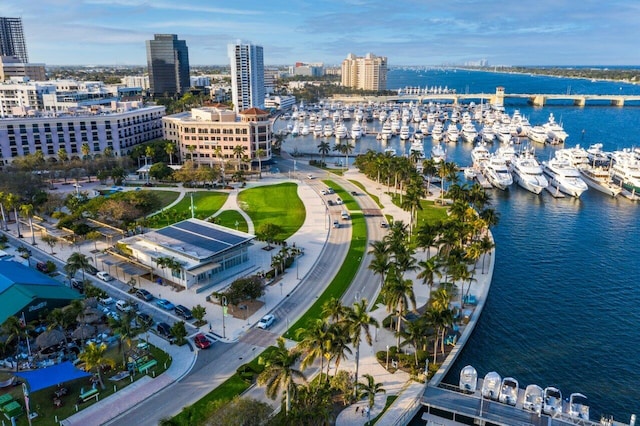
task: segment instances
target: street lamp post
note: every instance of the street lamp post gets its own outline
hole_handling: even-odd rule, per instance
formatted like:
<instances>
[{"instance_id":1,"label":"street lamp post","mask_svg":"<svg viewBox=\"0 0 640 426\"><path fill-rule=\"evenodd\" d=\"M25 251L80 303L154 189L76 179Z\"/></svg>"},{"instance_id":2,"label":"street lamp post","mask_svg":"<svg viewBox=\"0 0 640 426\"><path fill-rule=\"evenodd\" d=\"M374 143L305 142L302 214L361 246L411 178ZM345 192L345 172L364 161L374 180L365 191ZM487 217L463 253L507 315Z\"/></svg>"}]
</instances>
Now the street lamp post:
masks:
<instances>
[{"instance_id":1,"label":"street lamp post","mask_svg":"<svg viewBox=\"0 0 640 426\"><path fill-rule=\"evenodd\" d=\"M227 299L226 296L222 296L222 300L221 298L222 304L222 316L223 334L223 338L226 338L225 316L226 312L227 303Z\"/></svg>"},{"instance_id":2,"label":"street lamp post","mask_svg":"<svg viewBox=\"0 0 640 426\"><path fill-rule=\"evenodd\" d=\"M389 363L389 345L386 345L386 368L388 371Z\"/></svg>"}]
</instances>

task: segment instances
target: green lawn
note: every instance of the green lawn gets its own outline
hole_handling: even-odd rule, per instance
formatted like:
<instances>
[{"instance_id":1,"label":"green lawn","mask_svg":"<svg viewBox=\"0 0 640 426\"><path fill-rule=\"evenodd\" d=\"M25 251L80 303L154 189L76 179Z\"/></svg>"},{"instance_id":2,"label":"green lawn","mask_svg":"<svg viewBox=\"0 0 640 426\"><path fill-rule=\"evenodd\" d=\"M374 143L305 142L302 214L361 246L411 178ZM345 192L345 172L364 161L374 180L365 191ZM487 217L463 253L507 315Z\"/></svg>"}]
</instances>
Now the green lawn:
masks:
<instances>
[{"instance_id":1,"label":"green lawn","mask_svg":"<svg viewBox=\"0 0 640 426\"><path fill-rule=\"evenodd\" d=\"M350 211L360 210L360 206L357 203L353 197L349 192L345 190L333 181L328 179L323 181L327 186L333 188L335 192L335 195L341 198L346 209Z\"/></svg>"},{"instance_id":2,"label":"green lawn","mask_svg":"<svg viewBox=\"0 0 640 426\"><path fill-rule=\"evenodd\" d=\"M228 197L228 193L224 192L208 191L198 191L193 193L193 201L195 208L195 217L203 220L209 217L219 210L226 201ZM157 214L149 218L149 226L153 228L160 228L191 217L191 198L190 194L186 194L184 198L176 205Z\"/></svg>"},{"instance_id":3,"label":"green lawn","mask_svg":"<svg viewBox=\"0 0 640 426\"><path fill-rule=\"evenodd\" d=\"M152 192L157 195L161 201L161 204L163 208L174 202L178 197L180 194L180 192L174 191L156 190Z\"/></svg>"},{"instance_id":4,"label":"green lawn","mask_svg":"<svg viewBox=\"0 0 640 426\"><path fill-rule=\"evenodd\" d=\"M379 198L379 197L373 194L366 190L365 186L360 182L355 180L348 180L352 183L357 186L364 192L370 196L374 201L381 209L385 207L380 203Z\"/></svg>"},{"instance_id":5,"label":"green lawn","mask_svg":"<svg viewBox=\"0 0 640 426\"><path fill-rule=\"evenodd\" d=\"M238 204L250 217L257 232L261 224L271 222L281 227L284 231L275 239L285 240L298 231L305 221L306 213L305 207L303 203L297 195L297 184L293 183L283 183L275 185L261 186L244 190L238 194Z\"/></svg>"},{"instance_id":6,"label":"green lawn","mask_svg":"<svg viewBox=\"0 0 640 426\"><path fill-rule=\"evenodd\" d=\"M425 223L433 223L438 221L443 220L447 217L447 212L448 208L437 205L432 201L428 200L421 200L422 210L418 210L417 215L417 225ZM394 204L398 206L400 205L400 194L390 194Z\"/></svg>"},{"instance_id":7,"label":"green lawn","mask_svg":"<svg viewBox=\"0 0 640 426\"><path fill-rule=\"evenodd\" d=\"M234 210L225 210L215 217L216 221L215 223L229 228L236 229L236 223L238 223L237 230L245 232L248 232L248 225L245 219L238 211Z\"/></svg>"}]
</instances>

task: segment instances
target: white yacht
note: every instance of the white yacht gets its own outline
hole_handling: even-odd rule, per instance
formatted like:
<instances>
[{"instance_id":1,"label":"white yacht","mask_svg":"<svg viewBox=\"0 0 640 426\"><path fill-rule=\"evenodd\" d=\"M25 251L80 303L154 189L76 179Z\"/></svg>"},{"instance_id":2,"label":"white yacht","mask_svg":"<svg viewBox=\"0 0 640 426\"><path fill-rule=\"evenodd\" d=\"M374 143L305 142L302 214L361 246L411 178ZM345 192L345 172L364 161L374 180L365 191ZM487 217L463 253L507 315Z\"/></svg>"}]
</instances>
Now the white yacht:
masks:
<instances>
[{"instance_id":1,"label":"white yacht","mask_svg":"<svg viewBox=\"0 0 640 426\"><path fill-rule=\"evenodd\" d=\"M300 130L298 124L299 123L295 123L292 128L291 131L291 135L295 137L299 135L300 134Z\"/></svg>"},{"instance_id":2,"label":"white yacht","mask_svg":"<svg viewBox=\"0 0 640 426\"><path fill-rule=\"evenodd\" d=\"M345 123L340 122L336 127L335 132L335 136L337 140L339 140L347 138L348 134L347 127L343 124Z\"/></svg>"},{"instance_id":3,"label":"white yacht","mask_svg":"<svg viewBox=\"0 0 640 426\"><path fill-rule=\"evenodd\" d=\"M589 146L590 147L586 150L588 159L591 166L606 166L610 164L610 159L608 155L602 150L604 144L600 143L596 143Z\"/></svg>"},{"instance_id":4,"label":"white yacht","mask_svg":"<svg viewBox=\"0 0 640 426\"><path fill-rule=\"evenodd\" d=\"M421 131L423 135L427 135L429 132L429 125L427 121L421 121L418 127L420 131Z\"/></svg>"},{"instance_id":5,"label":"white yacht","mask_svg":"<svg viewBox=\"0 0 640 426\"><path fill-rule=\"evenodd\" d=\"M588 152L584 149L579 146L581 145L577 145L571 148L560 149L556 151L556 157L563 158L567 159L570 163L572 165L579 168L586 165L589 165L590 163L588 156Z\"/></svg>"},{"instance_id":6,"label":"white yacht","mask_svg":"<svg viewBox=\"0 0 640 426\"><path fill-rule=\"evenodd\" d=\"M399 134L400 138L402 141L406 141L410 139L411 135L410 132L410 128L409 126L405 121L401 126Z\"/></svg>"},{"instance_id":7,"label":"white yacht","mask_svg":"<svg viewBox=\"0 0 640 426\"><path fill-rule=\"evenodd\" d=\"M310 129L309 125L305 124L301 127L300 134L302 136L306 136L310 134Z\"/></svg>"},{"instance_id":8,"label":"white yacht","mask_svg":"<svg viewBox=\"0 0 640 426\"><path fill-rule=\"evenodd\" d=\"M391 130L394 135L396 135L400 132L401 126L399 119L397 119L391 118Z\"/></svg>"},{"instance_id":9,"label":"white yacht","mask_svg":"<svg viewBox=\"0 0 640 426\"><path fill-rule=\"evenodd\" d=\"M517 380L511 377L507 377L502 380L501 385L499 397L499 402L506 403L506 404L515 406L517 401L519 388L519 384Z\"/></svg>"},{"instance_id":10,"label":"white yacht","mask_svg":"<svg viewBox=\"0 0 640 426\"><path fill-rule=\"evenodd\" d=\"M488 373L484 378L481 393L482 397L497 400L499 396L501 383L501 376L497 372L493 371Z\"/></svg>"},{"instance_id":11,"label":"white yacht","mask_svg":"<svg viewBox=\"0 0 640 426\"><path fill-rule=\"evenodd\" d=\"M619 195L622 190L620 186L613 183L609 170L601 167L594 167L587 165L578 168L582 178L589 187L613 197Z\"/></svg>"},{"instance_id":12,"label":"white yacht","mask_svg":"<svg viewBox=\"0 0 640 426\"><path fill-rule=\"evenodd\" d=\"M448 142L457 142L459 138L459 129L458 129L456 124L452 122L447 126L446 134Z\"/></svg>"},{"instance_id":13,"label":"white yacht","mask_svg":"<svg viewBox=\"0 0 640 426\"><path fill-rule=\"evenodd\" d=\"M432 131L431 135L433 140L437 142L441 141L444 135L444 131L442 122L438 121L436 121L432 130Z\"/></svg>"},{"instance_id":14,"label":"white yacht","mask_svg":"<svg viewBox=\"0 0 640 426\"><path fill-rule=\"evenodd\" d=\"M562 394L560 390L554 387L548 387L544 389L543 409L542 407L543 413L553 416L562 412Z\"/></svg>"},{"instance_id":15,"label":"white yacht","mask_svg":"<svg viewBox=\"0 0 640 426\"><path fill-rule=\"evenodd\" d=\"M356 121L352 124L351 129L351 138L355 140L356 140L362 137L362 127L358 121Z\"/></svg>"},{"instance_id":16,"label":"white yacht","mask_svg":"<svg viewBox=\"0 0 640 426\"><path fill-rule=\"evenodd\" d=\"M550 113L549 118L547 123L542 126L547 132L547 136L551 144L560 144L564 143L568 136L568 135L563 128L562 125L556 122L553 113Z\"/></svg>"},{"instance_id":17,"label":"white yacht","mask_svg":"<svg viewBox=\"0 0 640 426\"><path fill-rule=\"evenodd\" d=\"M474 124L469 121L470 122L465 122L462 127L462 135L463 139L467 142L473 143L478 135L478 133L474 125Z\"/></svg>"},{"instance_id":18,"label":"white yacht","mask_svg":"<svg viewBox=\"0 0 640 426\"><path fill-rule=\"evenodd\" d=\"M635 156L633 152L629 149L624 149L626 150L612 152L613 163L610 169L612 181L620 186L629 193L636 196L640 195L640 161Z\"/></svg>"},{"instance_id":19,"label":"white yacht","mask_svg":"<svg viewBox=\"0 0 640 426\"><path fill-rule=\"evenodd\" d=\"M494 131L496 132L496 136L499 141L503 143L509 143L512 137L511 132L509 125L506 125L502 124L502 125L494 127Z\"/></svg>"},{"instance_id":20,"label":"white yacht","mask_svg":"<svg viewBox=\"0 0 640 426\"><path fill-rule=\"evenodd\" d=\"M443 147L442 144L438 143L438 144L434 145L431 150L431 157L434 161L436 163L444 162L446 159L446 151Z\"/></svg>"},{"instance_id":21,"label":"white yacht","mask_svg":"<svg viewBox=\"0 0 640 426\"><path fill-rule=\"evenodd\" d=\"M510 165L513 160L513 159L517 157L516 151L512 142L508 144L504 144L500 146L496 152L496 154L504 159L508 166Z\"/></svg>"},{"instance_id":22,"label":"white yacht","mask_svg":"<svg viewBox=\"0 0 640 426\"><path fill-rule=\"evenodd\" d=\"M482 140L487 143L493 143L496 137L496 136L495 132L491 126L485 125L481 129L480 133L482 137Z\"/></svg>"},{"instance_id":23,"label":"white yacht","mask_svg":"<svg viewBox=\"0 0 640 426\"><path fill-rule=\"evenodd\" d=\"M542 409L544 391L539 385L531 384L526 387L524 396L523 401L523 408L534 412L540 414Z\"/></svg>"},{"instance_id":24,"label":"white yacht","mask_svg":"<svg viewBox=\"0 0 640 426\"><path fill-rule=\"evenodd\" d=\"M481 170L483 169L486 162L488 162L490 155L485 143L481 142L476 145L473 149L471 153L472 163L474 168Z\"/></svg>"},{"instance_id":25,"label":"white yacht","mask_svg":"<svg viewBox=\"0 0 640 426\"><path fill-rule=\"evenodd\" d=\"M540 194L540 192L548 186L548 180L544 177L542 169L532 153L528 151L524 151L511 162L510 170L512 173L514 181L523 188L535 194Z\"/></svg>"},{"instance_id":26,"label":"white yacht","mask_svg":"<svg viewBox=\"0 0 640 426\"><path fill-rule=\"evenodd\" d=\"M326 137L331 137L333 134L333 129L332 125L327 123L323 127L323 135Z\"/></svg>"},{"instance_id":27,"label":"white yacht","mask_svg":"<svg viewBox=\"0 0 640 426\"><path fill-rule=\"evenodd\" d=\"M323 136L323 126L320 121L317 121L314 127L313 132L313 136L315 137L319 137Z\"/></svg>"},{"instance_id":28,"label":"white yacht","mask_svg":"<svg viewBox=\"0 0 640 426\"><path fill-rule=\"evenodd\" d=\"M387 141L392 138L393 132L392 134L391 124L389 120L385 120L380 133L383 141Z\"/></svg>"},{"instance_id":29,"label":"white yacht","mask_svg":"<svg viewBox=\"0 0 640 426\"><path fill-rule=\"evenodd\" d=\"M419 128L414 132L413 137L416 140L420 140L420 141L424 139L425 135Z\"/></svg>"},{"instance_id":30,"label":"white yacht","mask_svg":"<svg viewBox=\"0 0 640 426\"><path fill-rule=\"evenodd\" d=\"M533 142L544 144L547 140L548 136L547 135L547 131L541 126L532 126L527 135L528 138Z\"/></svg>"},{"instance_id":31,"label":"white yacht","mask_svg":"<svg viewBox=\"0 0 640 426\"><path fill-rule=\"evenodd\" d=\"M586 396L580 393L571 393L569 400L569 409L568 414L572 417L578 419L585 420L589 421L589 414L590 408L588 404L588 400Z\"/></svg>"},{"instance_id":32,"label":"white yacht","mask_svg":"<svg viewBox=\"0 0 640 426\"><path fill-rule=\"evenodd\" d=\"M581 175L578 169L570 164L567 160L560 157L555 157L547 161L543 161L543 171L548 178L549 184L565 194L578 198L588 189L587 184L581 179Z\"/></svg>"},{"instance_id":33,"label":"white yacht","mask_svg":"<svg viewBox=\"0 0 640 426\"><path fill-rule=\"evenodd\" d=\"M424 146L422 141L420 140L415 140L411 145L409 151L409 157L412 158L416 158L420 163L425 159Z\"/></svg>"},{"instance_id":34,"label":"white yacht","mask_svg":"<svg viewBox=\"0 0 640 426\"><path fill-rule=\"evenodd\" d=\"M507 189L513 182L513 178L508 168L505 158L502 156L494 153L485 164L483 171L483 174L492 185L497 188L503 190Z\"/></svg>"},{"instance_id":35,"label":"white yacht","mask_svg":"<svg viewBox=\"0 0 640 426\"><path fill-rule=\"evenodd\" d=\"M478 377L476 369L472 365L467 365L462 369L460 373L459 386L460 391L467 393L475 393L477 387L477 383Z\"/></svg>"}]
</instances>

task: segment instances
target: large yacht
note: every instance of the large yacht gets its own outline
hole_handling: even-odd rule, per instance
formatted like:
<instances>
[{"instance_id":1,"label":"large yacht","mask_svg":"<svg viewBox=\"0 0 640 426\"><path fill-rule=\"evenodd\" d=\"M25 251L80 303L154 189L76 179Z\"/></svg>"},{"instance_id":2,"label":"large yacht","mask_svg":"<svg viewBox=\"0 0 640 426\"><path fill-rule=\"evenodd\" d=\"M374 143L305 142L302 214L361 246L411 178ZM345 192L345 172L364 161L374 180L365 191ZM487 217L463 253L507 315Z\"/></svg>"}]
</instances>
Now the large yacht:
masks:
<instances>
[{"instance_id":1,"label":"large yacht","mask_svg":"<svg viewBox=\"0 0 640 426\"><path fill-rule=\"evenodd\" d=\"M335 136L337 140L339 140L347 138L348 134L347 129L344 123L340 122L336 127L335 132Z\"/></svg>"},{"instance_id":2,"label":"large yacht","mask_svg":"<svg viewBox=\"0 0 640 426\"><path fill-rule=\"evenodd\" d=\"M362 127L358 121L356 121L352 124L351 129L351 138L355 140L356 140L362 137Z\"/></svg>"},{"instance_id":3,"label":"large yacht","mask_svg":"<svg viewBox=\"0 0 640 426\"><path fill-rule=\"evenodd\" d=\"M564 143L568 136L568 135L563 128L562 125L556 122L553 113L550 113L549 118L547 123L542 126L547 132L547 137L551 144L560 144Z\"/></svg>"},{"instance_id":4,"label":"large yacht","mask_svg":"<svg viewBox=\"0 0 640 426\"><path fill-rule=\"evenodd\" d=\"M323 126L321 122L319 121L317 121L314 127L313 132L313 136L316 137L321 137L323 134Z\"/></svg>"},{"instance_id":5,"label":"large yacht","mask_svg":"<svg viewBox=\"0 0 640 426\"><path fill-rule=\"evenodd\" d=\"M424 146L422 141L420 140L415 140L411 145L409 151L409 157L411 158L415 158L420 163L425 159Z\"/></svg>"},{"instance_id":6,"label":"large yacht","mask_svg":"<svg viewBox=\"0 0 640 426\"><path fill-rule=\"evenodd\" d=\"M385 120L381 130L381 137L383 141L388 141L393 135L390 121L389 120Z\"/></svg>"},{"instance_id":7,"label":"large yacht","mask_svg":"<svg viewBox=\"0 0 640 426\"><path fill-rule=\"evenodd\" d=\"M434 145L431 150L431 157L434 161L436 163L444 162L446 159L446 151L443 147L442 144L438 143L438 144Z\"/></svg>"},{"instance_id":8,"label":"large yacht","mask_svg":"<svg viewBox=\"0 0 640 426\"><path fill-rule=\"evenodd\" d=\"M581 179L581 175L578 169L570 164L566 159L556 157L544 162L543 163L543 170L549 181L550 185L556 188L560 191L566 194L577 198L588 189L587 184Z\"/></svg>"},{"instance_id":9,"label":"large yacht","mask_svg":"<svg viewBox=\"0 0 640 426\"><path fill-rule=\"evenodd\" d=\"M448 142L457 142L459 138L459 130L456 124L452 122L447 126L446 134Z\"/></svg>"},{"instance_id":10,"label":"large yacht","mask_svg":"<svg viewBox=\"0 0 640 426\"><path fill-rule=\"evenodd\" d=\"M508 168L505 158L501 155L493 154L485 164L483 171L483 174L492 185L497 188L503 190L507 189L513 182L513 178Z\"/></svg>"},{"instance_id":11,"label":"large yacht","mask_svg":"<svg viewBox=\"0 0 640 426\"><path fill-rule=\"evenodd\" d=\"M478 133L474 125L474 124L469 121L470 122L465 122L462 127L462 136L464 140L464 141L468 142L473 143L478 135Z\"/></svg>"},{"instance_id":12,"label":"large yacht","mask_svg":"<svg viewBox=\"0 0 640 426\"><path fill-rule=\"evenodd\" d=\"M328 123L323 126L323 135L326 137L331 137L333 134L333 128L331 124Z\"/></svg>"},{"instance_id":13,"label":"large yacht","mask_svg":"<svg viewBox=\"0 0 640 426\"><path fill-rule=\"evenodd\" d=\"M548 138L547 134L547 130L544 127L540 126L535 126L531 127L527 135L528 138L533 142L544 144L547 140Z\"/></svg>"},{"instance_id":14,"label":"large yacht","mask_svg":"<svg viewBox=\"0 0 640 426\"><path fill-rule=\"evenodd\" d=\"M640 161L635 156L633 152L629 148L622 151L615 151L612 155L613 163L610 169L611 175L613 182L617 184L630 193L637 196L640 195Z\"/></svg>"},{"instance_id":15,"label":"large yacht","mask_svg":"<svg viewBox=\"0 0 640 426\"><path fill-rule=\"evenodd\" d=\"M512 171L514 181L523 188L535 194L540 194L540 192L548 186L548 180L544 177L542 169L532 153L527 150L522 153L511 162L511 173Z\"/></svg>"},{"instance_id":16,"label":"large yacht","mask_svg":"<svg viewBox=\"0 0 640 426\"><path fill-rule=\"evenodd\" d=\"M438 121L436 121L432 130L432 131L431 135L433 140L438 142L442 140L444 134L442 122Z\"/></svg>"},{"instance_id":17,"label":"large yacht","mask_svg":"<svg viewBox=\"0 0 640 426\"><path fill-rule=\"evenodd\" d=\"M477 169L481 170L484 166L486 162L488 162L490 155L485 143L481 142L476 145L472 150L471 155L473 166Z\"/></svg>"},{"instance_id":18,"label":"large yacht","mask_svg":"<svg viewBox=\"0 0 640 426\"><path fill-rule=\"evenodd\" d=\"M600 143L596 143L589 146L590 147L586 150L588 159L591 166L608 166L610 162L609 156L602 149L604 144Z\"/></svg>"},{"instance_id":19,"label":"large yacht","mask_svg":"<svg viewBox=\"0 0 640 426\"><path fill-rule=\"evenodd\" d=\"M410 128L409 126L405 121L401 126L399 134L400 138L402 141L406 141L410 139L411 134L410 133Z\"/></svg>"},{"instance_id":20,"label":"large yacht","mask_svg":"<svg viewBox=\"0 0 640 426\"><path fill-rule=\"evenodd\" d=\"M480 133L482 137L482 140L487 143L493 143L496 137L495 130L494 132L493 128L487 125L484 125L481 130Z\"/></svg>"},{"instance_id":21,"label":"large yacht","mask_svg":"<svg viewBox=\"0 0 640 426\"><path fill-rule=\"evenodd\" d=\"M588 152L579 145L575 145L577 146L570 148L560 149L556 151L556 157L567 159L570 163L572 165L578 168L590 164Z\"/></svg>"},{"instance_id":22,"label":"large yacht","mask_svg":"<svg viewBox=\"0 0 640 426\"><path fill-rule=\"evenodd\" d=\"M579 171L583 179L588 186L598 191L614 197L620 194L622 188L619 186L613 183L609 170L599 167L594 167L587 165L578 168Z\"/></svg>"}]
</instances>

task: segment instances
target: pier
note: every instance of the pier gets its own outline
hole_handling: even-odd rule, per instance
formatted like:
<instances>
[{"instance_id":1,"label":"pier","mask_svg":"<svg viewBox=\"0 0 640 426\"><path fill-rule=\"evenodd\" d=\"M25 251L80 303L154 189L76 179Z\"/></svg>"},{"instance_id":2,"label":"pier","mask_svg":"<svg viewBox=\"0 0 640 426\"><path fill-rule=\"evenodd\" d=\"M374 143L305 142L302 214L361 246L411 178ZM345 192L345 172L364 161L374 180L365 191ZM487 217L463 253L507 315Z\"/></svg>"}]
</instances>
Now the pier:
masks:
<instances>
[{"instance_id":1,"label":"pier","mask_svg":"<svg viewBox=\"0 0 640 426\"><path fill-rule=\"evenodd\" d=\"M414 94L404 94L384 96L334 95L333 100L346 103L367 102L415 102L419 103L438 102L452 103L456 105L460 103L479 102L488 103L492 105L503 105L505 99L523 99L535 106L543 106L550 101L565 102L575 106L585 106L589 104L608 104L612 106L622 107L631 102L635 102L634 106L640 106L640 95L602 94L560 94L506 93L503 87L497 87L495 93L477 93L473 94L467 93L436 93Z\"/></svg>"}]
</instances>

